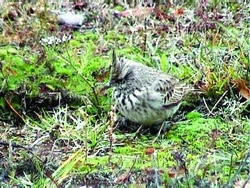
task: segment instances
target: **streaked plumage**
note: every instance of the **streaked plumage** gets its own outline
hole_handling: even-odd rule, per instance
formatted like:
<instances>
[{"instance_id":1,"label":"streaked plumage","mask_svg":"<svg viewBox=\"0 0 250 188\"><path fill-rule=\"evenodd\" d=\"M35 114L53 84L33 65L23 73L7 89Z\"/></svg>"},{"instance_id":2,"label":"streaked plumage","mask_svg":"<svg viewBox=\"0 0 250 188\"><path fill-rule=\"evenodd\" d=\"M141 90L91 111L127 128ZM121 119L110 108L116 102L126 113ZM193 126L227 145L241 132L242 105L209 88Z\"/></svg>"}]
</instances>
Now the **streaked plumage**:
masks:
<instances>
[{"instance_id":1,"label":"streaked plumage","mask_svg":"<svg viewBox=\"0 0 250 188\"><path fill-rule=\"evenodd\" d=\"M155 69L133 61L132 60L124 59L117 60L114 54L113 61L111 72L111 78L109 84L110 87L114 87L113 94L113 98L115 105L120 113L126 118L133 122L138 123L144 125L157 125L172 117L176 112L179 108L184 95L186 95L190 89L189 87L174 77L164 73Z\"/></svg>"}]
</instances>

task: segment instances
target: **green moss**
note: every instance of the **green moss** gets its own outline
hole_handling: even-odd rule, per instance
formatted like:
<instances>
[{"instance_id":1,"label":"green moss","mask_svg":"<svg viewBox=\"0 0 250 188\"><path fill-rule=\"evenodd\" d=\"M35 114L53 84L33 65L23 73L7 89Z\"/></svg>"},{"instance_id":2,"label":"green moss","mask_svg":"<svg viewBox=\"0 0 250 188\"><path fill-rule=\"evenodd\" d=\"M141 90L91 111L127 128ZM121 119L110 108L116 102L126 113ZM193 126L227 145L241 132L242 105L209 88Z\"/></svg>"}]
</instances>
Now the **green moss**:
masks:
<instances>
[{"instance_id":1,"label":"green moss","mask_svg":"<svg viewBox=\"0 0 250 188\"><path fill-rule=\"evenodd\" d=\"M195 111L193 111L189 113L186 115L187 120L197 119L202 117L202 116L199 112Z\"/></svg>"},{"instance_id":2,"label":"green moss","mask_svg":"<svg viewBox=\"0 0 250 188\"><path fill-rule=\"evenodd\" d=\"M1 71L0 78L2 83L0 101L0 108L3 117L8 111L7 118L11 125L3 125L1 134L5 138L30 145L41 138L41 144L35 148L34 155L40 155L52 148L48 163L57 165L58 169L51 168L53 172L52 180L60 181L67 176L73 176L78 173L84 177L88 173L110 172L118 176L121 172L144 171L148 168L156 168L164 172L163 178L169 187L191 187L200 179L211 182L211 178L219 187L235 177L247 179L248 165L245 161L249 148L249 120L241 113L248 108L246 104L239 104L237 96L239 91L237 87L232 88L231 79L241 79L248 81L249 68L249 24L245 21L233 22L237 16L225 23L220 20L216 21L215 29L206 28L215 20L209 20L205 22L195 15L193 19L186 23L186 12L173 22L166 20L156 20L150 16L146 20L138 18L123 18L110 27L110 19L105 26L105 19L102 26L83 32L73 32L74 37L69 43L46 47L42 50L40 46L16 46L12 45L0 46ZM111 89L106 94L99 91L109 76L102 81L98 81L95 75L110 65L112 49L116 50L117 55L125 57L162 70L184 80L187 84L192 84L203 91L200 97L194 98L192 109L184 108L186 121L178 121L171 127L169 131L163 134L153 143L155 135L148 134L140 135L136 138L117 130L109 130L110 125L114 123L110 116L111 96ZM68 101L64 101L65 109L61 106L55 108L49 107L49 112L37 112L34 119L25 114L27 120L21 129L21 136L13 132L20 133L20 127L14 132L16 113L23 112L26 106L33 105L28 101L34 99L40 102L41 84L45 84L48 92L69 92ZM48 183L51 178L45 177L47 164L43 167L36 163L39 174L28 174L20 180L15 174L15 169L12 174L14 183L29 186L42 185ZM181 181L169 177L169 168L175 168L183 165L189 171ZM20 150L13 150L13 158L20 161L29 155L14 154ZM234 14L241 6L237 4L231 4L226 10L232 10ZM131 32L131 28L136 30L136 26L146 24L146 28L137 32ZM151 155L146 152L149 147L153 147L155 153ZM215 107L210 114L203 109ZM36 26L31 28L46 28L47 25ZM205 8L209 16L210 4ZM83 148L82 152L74 153L78 148ZM196 26L201 27L202 31L194 30ZM73 97L82 99L71 102ZM201 96L206 100L208 106L202 101ZM183 23L184 28L175 26ZM44 56L40 55L44 49ZM6 105L6 98L10 103ZM160 58L158 63L155 58ZM58 133L53 138L53 133ZM8 159L8 151L5 158ZM5 120L2 116L0 121ZM218 4L213 5L218 8Z\"/></svg>"}]
</instances>

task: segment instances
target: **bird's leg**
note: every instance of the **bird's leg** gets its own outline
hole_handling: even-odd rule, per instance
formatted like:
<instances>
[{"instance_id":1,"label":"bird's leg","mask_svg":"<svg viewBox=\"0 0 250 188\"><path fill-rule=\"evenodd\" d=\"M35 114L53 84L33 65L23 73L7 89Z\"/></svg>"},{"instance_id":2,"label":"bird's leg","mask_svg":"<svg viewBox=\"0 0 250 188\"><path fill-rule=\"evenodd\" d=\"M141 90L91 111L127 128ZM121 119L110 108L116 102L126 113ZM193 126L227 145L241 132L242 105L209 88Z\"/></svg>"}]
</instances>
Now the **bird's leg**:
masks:
<instances>
[{"instance_id":1,"label":"bird's leg","mask_svg":"<svg viewBox=\"0 0 250 188\"><path fill-rule=\"evenodd\" d=\"M160 128L158 127L156 128L159 128L157 135L153 141L153 143L157 140L160 135L160 134L165 132L169 129L171 125L171 121L165 121L161 124Z\"/></svg>"},{"instance_id":2,"label":"bird's leg","mask_svg":"<svg viewBox=\"0 0 250 188\"><path fill-rule=\"evenodd\" d=\"M166 132L167 131L168 131L171 126L172 124L173 126L173 121L164 121L162 124L160 130L161 128L162 133Z\"/></svg>"},{"instance_id":3,"label":"bird's leg","mask_svg":"<svg viewBox=\"0 0 250 188\"><path fill-rule=\"evenodd\" d=\"M132 122L127 119L123 116L121 115L117 115L116 119L114 125L115 123L115 129L116 129L127 132L134 132L136 133L132 133L137 135L143 126L140 125Z\"/></svg>"},{"instance_id":4,"label":"bird's leg","mask_svg":"<svg viewBox=\"0 0 250 188\"><path fill-rule=\"evenodd\" d=\"M115 122L116 128L121 129L126 129L127 127L127 123L128 123L126 118L124 116L118 115L116 121Z\"/></svg>"},{"instance_id":5,"label":"bird's leg","mask_svg":"<svg viewBox=\"0 0 250 188\"><path fill-rule=\"evenodd\" d=\"M144 125L140 125L140 126L134 134L133 139L137 136L143 126Z\"/></svg>"}]
</instances>

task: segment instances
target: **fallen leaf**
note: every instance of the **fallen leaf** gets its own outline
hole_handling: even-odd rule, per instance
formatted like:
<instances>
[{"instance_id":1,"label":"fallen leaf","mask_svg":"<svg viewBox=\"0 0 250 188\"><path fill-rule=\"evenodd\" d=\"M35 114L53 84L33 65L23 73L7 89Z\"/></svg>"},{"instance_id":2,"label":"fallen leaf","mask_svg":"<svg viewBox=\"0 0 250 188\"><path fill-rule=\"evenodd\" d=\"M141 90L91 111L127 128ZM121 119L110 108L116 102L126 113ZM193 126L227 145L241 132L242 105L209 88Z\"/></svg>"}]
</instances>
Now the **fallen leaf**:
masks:
<instances>
[{"instance_id":1,"label":"fallen leaf","mask_svg":"<svg viewBox=\"0 0 250 188\"><path fill-rule=\"evenodd\" d=\"M179 178L184 176L182 175L184 175L186 170L184 170L186 169L180 166L179 166L169 169L168 174L170 178Z\"/></svg>"},{"instance_id":2,"label":"fallen leaf","mask_svg":"<svg viewBox=\"0 0 250 188\"><path fill-rule=\"evenodd\" d=\"M97 94L102 96L107 95L107 91L106 93L107 89L107 88L108 87L104 86L100 88L98 88L96 92L97 92Z\"/></svg>"},{"instance_id":3,"label":"fallen leaf","mask_svg":"<svg viewBox=\"0 0 250 188\"><path fill-rule=\"evenodd\" d=\"M100 83L101 82L103 82L107 77L108 79L109 74L109 70L103 67L101 68L97 71L93 72L92 75L96 80L96 81Z\"/></svg>"},{"instance_id":4,"label":"fallen leaf","mask_svg":"<svg viewBox=\"0 0 250 188\"><path fill-rule=\"evenodd\" d=\"M177 8L174 13L175 17L177 17L183 14L184 13L184 9L182 8Z\"/></svg>"},{"instance_id":5,"label":"fallen leaf","mask_svg":"<svg viewBox=\"0 0 250 188\"><path fill-rule=\"evenodd\" d=\"M155 149L152 147L148 147L150 148L147 148L145 152L147 156L148 155L152 155L154 153Z\"/></svg>"},{"instance_id":6,"label":"fallen leaf","mask_svg":"<svg viewBox=\"0 0 250 188\"><path fill-rule=\"evenodd\" d=\"M105 46L100 46L102 45L98 46L94 54L97 55L101 55L109 51L109 49Z\"/></svg>"},{"instance_id":7,"label":"fallen leaf","mask_svg":"<svg viewBox=\"0 0 250 188\"><path fill-rule=\"evenodd\" d=\"M82 10L82 9L87 7L88 3L87 5L87 2L81 1L80 2L74 1L74 9L77 10Z\"/></svg>"},{"instance_id":8,"label":"fallen leaf","mask_svg":"<svg viewBox=\"0 0 250 188\"><path fill-rule=\"evenodd\" d=\"M155 9L155 12L154 10L156 18L160 20L168 20L173 21L173 18L165 14L165 13L158 9Z\"/></svg>"},{"instance_id":9,"label":"fallen leaf","mask_svg":"<svg viewBox=\"0 0 250 188\"><path fill-rule=\"evenodd\" d=\"M239 90L239 92L241 96L248 100L250 97L250 90L246 85L246 81L242 79L234 79L236 80L232 80L231 83L233 83L235 87L236 86Z\"/></svg>"},{"instance_id":10,"label":"fallen leaf","mask_svg":"<svg viewBox=\"0 0 250 188\"><path fill-rule=\"evenodd\" d=\"M153 168L146 168L145 171L148 175L155 175L156 173L163 174L164 172L164 170L163 169Z\"/></svg>"},{"instance_id":11,"label":"fallen leaf","mask_svg":"<svg viewBox=\"0 0 250 188\"><path fill-rule=\"evenodd\" d=\"M128 178L128 174L123 174L121 175L114 180L115 183L121 183L125 182Z\"/></svg>"},{"instance_id":12,"label":"fallen leaf","mask_svg":"<svg viewBox=\"0 0 250 188\"><path fill-rule=\"evenodd\" d=\"M220 130L214 129L213 129L210 134L210 137L214 140L216 140L221 136L222 132Z\"/></svg>"},{"instance_id":13,"label":"fallen leaf","mask_svg":"<svg viewBox=\"0 0 250 188\"><path fill-rule=\"evenodd\" d=\"M131 9L130 9L117 13L114 14L118 17L131 17L133 16L143 18L147 16L153 12L154 11L154 7L139 7Z\"/></svg>"}]
</instances>

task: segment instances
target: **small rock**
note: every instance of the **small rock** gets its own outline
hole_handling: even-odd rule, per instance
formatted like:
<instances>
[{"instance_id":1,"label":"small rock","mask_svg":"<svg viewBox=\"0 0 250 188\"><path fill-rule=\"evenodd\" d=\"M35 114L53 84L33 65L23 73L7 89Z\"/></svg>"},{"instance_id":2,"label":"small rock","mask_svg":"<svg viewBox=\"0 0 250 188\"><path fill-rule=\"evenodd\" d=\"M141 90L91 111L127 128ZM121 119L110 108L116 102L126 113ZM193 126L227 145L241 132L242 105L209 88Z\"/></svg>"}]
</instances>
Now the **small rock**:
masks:
<instances>
[{"instance_id":1,"label":"small rock","mask_svg":"<svg viewBox=\"0 0 250 188\"><path fill-rule=\"evenodd\" d=\"M84 16L85 15L75 14L71 12L67 12L67 13L62 14L58 16L58 20L59 24L68 25L74 26L78 25L82 25L85 19Z\"/></svg>"}]
</instances>

